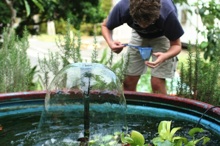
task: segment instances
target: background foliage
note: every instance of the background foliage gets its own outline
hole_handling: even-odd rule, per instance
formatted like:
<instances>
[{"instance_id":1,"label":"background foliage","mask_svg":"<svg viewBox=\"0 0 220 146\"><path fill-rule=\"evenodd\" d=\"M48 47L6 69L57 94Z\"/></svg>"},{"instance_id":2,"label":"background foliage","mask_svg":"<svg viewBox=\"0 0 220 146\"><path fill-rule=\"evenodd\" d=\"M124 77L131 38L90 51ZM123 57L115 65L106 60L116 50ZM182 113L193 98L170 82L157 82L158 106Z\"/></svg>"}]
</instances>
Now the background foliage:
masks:
<instances>
[{"instance_id":1,"label":"background foliage","mask_svg":"<svg viewBox=\"0 0 220 146\"><path fill-rule=\"evenodd\" d=\"M196 29L198 34L204 36L205 41L198 43L198 39L196 44L192 44L188 46L188 56L187 61L184 65L182 62L180 73L180 81L177 90L177 95L202 101L216 105L220 105L220 97L219 99L220 94L219 90L220 86L219 78L220 72L219 66L220 60L220 46L219 48L220 40L220 31L219 27L220 17L219 13L220 11L220 3L214 0L204 1L198 1L189 6L195 8L195 12L189 11L189 14L196 13L201 17L202 22L206 29L203 31L197 27Z\"/></svg>"},{"instance_id":2,"label":"background foliage","mask_svg":"<svg viewBox=\"0 0 220 146\"><path fill-rule=\"evenodd\" d=\"M48 21L55 21L65 20L69 19L71 24L73 25L75 29L79 29L82 22L90 23L94 24L102 21L106 16L108 9L108 3L106 2L101 4L100 0L82 0L78 1L68 0L46 0L48 1L40 0L4 0L0 2L0 10L1 8L0 17L1 22L0 33L1 33L4 27L9 25L16 28L16 33L21 36L25 26L26 26L28 30L31 34L37 34L37 29L36 25L44 23ZM18 26L14 26L18 24Z\"/></svg>"},{"instance_id":3,"label":"background foliage","mask_svg":"<svg viewBox=\"0 0 220 146\"><path fill-rule=\"evenodd\" d=\"M46 88L48 85L50 74L56 74L59 69L71 62L77 62L82 61L80 52L81 42L81 36L83 32L94 36L94 44L96 44L96 36L100 30L99 24L106 16L109 12L111 7L111 1L99 0L89 1L85 0L81 1L59 0L50 0L46 1L40 0L5 0L0 2L0 7L2 11L0 11L0 31L3 31L4 26L10 26L15 24L19 24L11 34L7 32L4 33L3 43L0 49L1 61L1 77L3 87L0 92L9 92L23 90L18 87L26 87L22 89L25 90L37 89L39 82L33 83L33 76L38 75L41 85ZM181 66L180 71L180 78L177 89L177 94L180 96L196 99L215 104L220 104L219 91L219 68L220 56L219 52L220 35L219 24L220 14L220 4L214 0L210 0L207 2L198 1L194 4L190 4L185 0L174 0L174 2L189 6L188 16L194 13L198 14L201 18L203 23L206 28L203 32L197 28L198 34L203 35L206 40L199 44L198 42L188 47L189 48L188 57L186 63ZM46 31L46 22L55 21L57 32L64 35L64 39L60 39L57 43L60 47L60 54L50 52L49 59L39 60L39 67L30 67L29 60L24 53L22 57L20 52L26 52L28 45L28 40L27 36L21 37L17 37L23 35L25 26L27 26L28 32L32 34L36 33L36 25L40 25L41 31L38 32L42 33ZM121 60L114 64L113 61L114 54L108 55L106 50L100 60L97 59L97 51L95 47L91 57L91 62L93 62L105 64L112 68L123 81L123 71L126 67L126 65L120 68L125 60ZM140 81L139 88L145 87L147 81L149 81L150 75L146 74ZM69 20L68 30L74 32L74 37L71 37L69 33L66 32L67 25L66 20ZM38 16L38 21L34 20L34 16ZM196 11L191 11L190 8L196 8ZM23 85L17 85L19 81ZM76 29L80 30L80 34Z\"/></svg>"},{"instance_id":4,"label":"background foliage","mask_svg":"<svg viewBox=\"0 0 220 146\"><path fill-rule=\"evenodd\" d=\"M6 30L5 30L3 34L3 38L4 43L3 44L0 48L0 93L5 92L27 91L32 90L36 90L37 88L35 83L33 82L34 76L36 73L36 66L32 67L31 66L29 57L28 57L26 52L29 46L28 37L27 31L24 31L24 37L22 38L18 38L16 34L13 31L9 36Z\"/></svg>"}]
</instances>

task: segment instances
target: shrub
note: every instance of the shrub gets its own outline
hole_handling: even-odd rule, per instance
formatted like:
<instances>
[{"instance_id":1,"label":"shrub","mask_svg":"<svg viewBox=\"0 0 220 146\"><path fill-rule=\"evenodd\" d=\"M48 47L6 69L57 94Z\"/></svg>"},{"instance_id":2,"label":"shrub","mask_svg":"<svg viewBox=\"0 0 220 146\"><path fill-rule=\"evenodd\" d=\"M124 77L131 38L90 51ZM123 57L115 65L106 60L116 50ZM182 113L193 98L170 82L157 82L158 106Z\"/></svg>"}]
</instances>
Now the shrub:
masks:
<instances>
[{"instance_id":1,"label":"shrub","mask_svg":"<svg viewBox=\"0 0 220 146\"><path fill-rule=\"evenodd\" d=\"M36 89L37 84L33 82L33 79L36 72L36 66L32 67L31 67L29 58L28 58L27 54L27 50L29 46L28 37L28 32L24 30L23 38L19 39L17 35L15 34L14 30L5 29L3 35L3 43L0 49L0 92L9 92L26 91Z\"/></svg>"}]
</instances>

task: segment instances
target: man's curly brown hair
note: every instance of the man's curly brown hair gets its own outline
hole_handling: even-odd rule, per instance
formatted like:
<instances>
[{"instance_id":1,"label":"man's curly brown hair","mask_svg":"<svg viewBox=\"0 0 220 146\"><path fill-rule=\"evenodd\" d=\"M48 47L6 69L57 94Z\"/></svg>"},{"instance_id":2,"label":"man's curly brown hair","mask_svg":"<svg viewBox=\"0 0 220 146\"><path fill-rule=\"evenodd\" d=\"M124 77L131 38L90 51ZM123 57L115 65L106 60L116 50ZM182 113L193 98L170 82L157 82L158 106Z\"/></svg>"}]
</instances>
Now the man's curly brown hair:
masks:
<instances>
[{"instance_id":1,"label":"man's curly brown hair","mask_svg":"<svg viewBox=\"0 0 220 146\"><path fill-rule=\"evenodd\" d=\"M139 23L144 22L150 24L154 22L155 20L159 18L160 12L160 6L161 8L160 0L130 0L130 14L135 21Z\"/></svg>"}]
</instances>

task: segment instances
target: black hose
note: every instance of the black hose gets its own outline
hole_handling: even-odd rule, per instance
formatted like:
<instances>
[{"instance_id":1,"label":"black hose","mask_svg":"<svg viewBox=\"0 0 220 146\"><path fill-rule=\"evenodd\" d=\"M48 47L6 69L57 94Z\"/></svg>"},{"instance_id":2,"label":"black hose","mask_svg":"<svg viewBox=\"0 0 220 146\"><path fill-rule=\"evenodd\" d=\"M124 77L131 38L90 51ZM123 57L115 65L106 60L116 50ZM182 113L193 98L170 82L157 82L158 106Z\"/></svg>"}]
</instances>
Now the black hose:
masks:
<instances>
[{"instance_id":1,"label":"black hose","mask_svg":"<svg viewBox=\"0 0 220 146\"><path fill-rule=\"evenodd\" d=\"M201 115L201 116L196 126L197 128L198 126L200 123L200 122L205 114L210 110L211 110L218 107L219 109L220 107L220 106L213 106L209 108Z\"/></svg>"}]
</instances>

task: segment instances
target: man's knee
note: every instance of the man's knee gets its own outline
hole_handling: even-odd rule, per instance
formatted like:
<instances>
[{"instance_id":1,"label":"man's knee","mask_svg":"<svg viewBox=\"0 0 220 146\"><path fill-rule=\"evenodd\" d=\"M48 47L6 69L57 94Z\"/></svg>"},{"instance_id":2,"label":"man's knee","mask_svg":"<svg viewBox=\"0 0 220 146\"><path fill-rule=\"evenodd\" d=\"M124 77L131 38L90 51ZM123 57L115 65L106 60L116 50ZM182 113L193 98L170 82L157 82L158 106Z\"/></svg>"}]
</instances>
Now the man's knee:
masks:
<instances>
[{"instance_id":1,"label":"man's knee","mask_svg":"<svg viewBox=\"0 0 220 146\"><path fill-rule=\"evenodd\" d=\"M136 91L136 87L139 79L141 77L137 76L126 76L124 82L123 81L124 90L127 91Z\"/></svg>"},{"instance_id":2,"label":"man's knee","mask_svg":"<svg viewBox=\"0 0 220 146\"><path fill-rule=\"evenodd\" d=\"M159 93L166 94L166 80L161 78L152 77L151 80L152 89L154 93Z\"/></svg>"}]
</instances>

